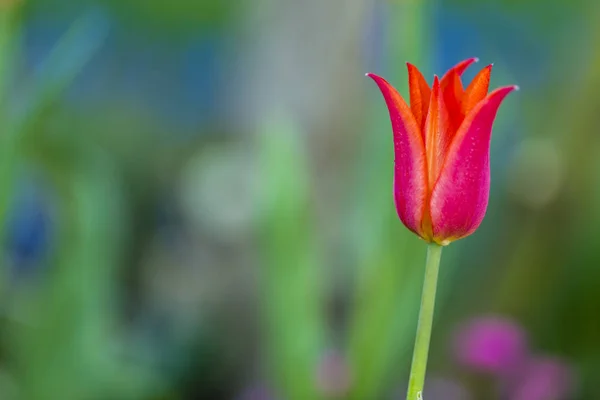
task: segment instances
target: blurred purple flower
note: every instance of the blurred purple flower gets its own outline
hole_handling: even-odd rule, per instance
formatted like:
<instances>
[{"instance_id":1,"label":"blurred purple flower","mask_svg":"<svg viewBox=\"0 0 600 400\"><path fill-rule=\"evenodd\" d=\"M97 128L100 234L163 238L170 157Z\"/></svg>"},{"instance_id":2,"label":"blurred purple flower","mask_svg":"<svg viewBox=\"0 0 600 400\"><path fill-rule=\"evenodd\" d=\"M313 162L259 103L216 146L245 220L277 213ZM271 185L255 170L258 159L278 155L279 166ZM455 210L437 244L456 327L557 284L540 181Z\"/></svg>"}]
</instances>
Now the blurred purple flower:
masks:
<instances>
[{"instance_id":1,"label":"blurred purple flower","mask_svg":"<svg viewBox=\"0 0 600 400\"><path fill-rule=\"evenodd\" d=\"M423 398L429 400L471 400L473 397L461 383L454 379L438 375L433 375L426 379L423 391ZM406 382L404 385L399 386L392 398L395 400L405 400L408 386Z\"/></svg>"},{"instance_id":2,"label":"blurred purple flower","mask_svg":"<svg viewBox=\"0 0 600 400\"><path fill-rule=\"evenodd\" d=\"M323 396L331 398L343 397L349 389L351 384L351 379L348 365L342 353L336 350L328 350L323 356L319 364L317 371L317 386Z\"/></svg>"},{"instance_id":3,"label":"blurred purple flower","mask_svg":"<svg viewBox=\"0 0 600 400\"><path fill-rule=\"evenodd\" d=\"M426 381L422 396L428 400L468 400L472 398L465 388L455 381L447 378L437 377L432 377Z\"/></svg>"},{"instance_id":4,"label":"blurred purple flower","mask_svg":"<svg viewBox=\"0 0 600 400\"><path fill-rule=\"evenodd\" d=\"M461 328L457 334L455 346L456 358L461 365L488 373L497 374L504 376L514 371L518 366L522 365L527 356L527 342L525 332L515 322L499 317L482 317L474 320Z\"/></svg>"},{"instance_id":5,"label":"blurred purple flower","mask_svg":"<svg viewBox=\"0 0 600 400\"><path fill-rule=\"evenodd\" d=\"M512 400L563 400L570 399L575 391L575 381L573 371L563 362L557 359L545 357L532 359L527 365L521 378L518 385L514 389L510 398Z\"/></svg>"},{"instance_id":6,"label":"blurred purple flower","mask_svg":"<svg viewBox=\"0 0 600 400\"><path fill-rule=\"evenodd\" d=\"M239 395L235 397L235 400L276 400L276 398L271 390L268 386L259 383L255 383L243 389Z\"/></svg>"}]
</instances>

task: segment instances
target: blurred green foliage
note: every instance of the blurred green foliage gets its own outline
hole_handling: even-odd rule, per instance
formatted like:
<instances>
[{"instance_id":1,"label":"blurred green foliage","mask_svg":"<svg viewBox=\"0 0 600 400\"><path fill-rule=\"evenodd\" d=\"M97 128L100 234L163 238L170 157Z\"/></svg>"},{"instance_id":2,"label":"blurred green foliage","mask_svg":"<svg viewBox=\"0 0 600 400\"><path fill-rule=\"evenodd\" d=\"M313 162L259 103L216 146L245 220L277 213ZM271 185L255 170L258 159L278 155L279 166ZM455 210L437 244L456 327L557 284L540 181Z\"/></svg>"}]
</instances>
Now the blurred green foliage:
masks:
<instances>
[{"instance_id":1,"label":"blurred green foliage","mask_svg":"<svg viewBox=\"0 0 600 400\"><path fill-rule=\"evenodd\" d=\"M162 32L169 31L188 35L198 31L199 26L207 33L212 29L218 28L226 24L237 15L236 10L245 5L237 0L225 2L176 0L168 2L153 0L142 1L136 0L110 0L103 4L108 12L116 16L123 22L148 28L152 31ZM92 0L82 0L75 4L67 0L37 0L25 2L23 9L24 15L50 15L54 17L72 14L73 9L84 9L92 7L98 7L98 3Z\"/></svg>"}]
</instances>

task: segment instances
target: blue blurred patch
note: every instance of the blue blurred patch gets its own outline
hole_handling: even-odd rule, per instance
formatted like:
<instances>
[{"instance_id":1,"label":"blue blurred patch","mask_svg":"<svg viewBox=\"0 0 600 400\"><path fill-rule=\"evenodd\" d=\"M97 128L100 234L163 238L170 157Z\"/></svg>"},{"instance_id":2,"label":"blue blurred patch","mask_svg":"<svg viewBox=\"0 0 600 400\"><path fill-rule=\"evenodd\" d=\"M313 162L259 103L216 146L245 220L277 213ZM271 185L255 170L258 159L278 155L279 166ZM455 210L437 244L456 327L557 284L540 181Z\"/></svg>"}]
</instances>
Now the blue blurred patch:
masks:
<instances>
[{"instance_id":1,"label":"blue blurred patch","mask_svg":"<svg viewBox=\"0 0 600 400\"><path fill-rule=\"evenodd\" d=\"M127 26L109 14L107 10L95 9L85 15L90 25L90 35L97 31L106 32L107 26L111 26L110 33L99 54L87 65L67 92L65 97L70 106L92 110L100 104L109 102L123 106L131 105L133 111L141 111L169 127L192 129L199 125L211 123L217 114L218 101L216 101L224 63L224 49L226 38L221 31L199 28L197 33L183 37L164 32L147 31L140 27ZM73 21L72 16L59 15L55 19L50 15L25 21L25 50L26 62L34 69L42 62ZM171 138L175 130L167 129ZM81 42L84 47L86 38L81 38Z\"/></svg>"},{"instance_id":2,"label":"blue blurred patch","mask_svg":"<svg viewBox=\"0 0 600 400\"><path fill-rule=\"evenodd\" d=\"M376 1L370 10L370 14L366 24L363 40L363 51L365 63L365 72L373 72L379 74L384 74L385 66L390 64L386 60L386 50L388 47L388 36L385 34L387 25L389 22L388 6L387 2Z\"/></svg>"},{"instance_id":3,"label":"blue blurred patch","mask_svg":"<svg viewBox=\"0 0 600 400\"><path fill-rule=\"evenodd\" d=\"M437 53L438 57L436 70L444 71L459 61L471 57L481 57L482 66L495 62L497 66L515 76L521 87L530 89L544 84L549 77L548 63L552 60L553 52L552 40L546 32L531 24L531 18L526 14L508 13L496 3L479 3L466 7L457 7L441 2L437 12L435 24L438 28L436 39L438 44ZM472 68L465 73L465 81L471 80L478 68Z\"/></svg>"},{"instance_id":4,"label":"blue blurred patch","mask_svg":"<svg viewBox=\"0 0 600 400\"><path fill-rule=\"evenodd\" d=\"M15 200L8 216L6 238L6 255L12 267L11 275L17 279L35 272L42 266L48 253L54 229L51 218L49 197L31 183L21 184L17 191Z\"/></svg>"}]
</instances>

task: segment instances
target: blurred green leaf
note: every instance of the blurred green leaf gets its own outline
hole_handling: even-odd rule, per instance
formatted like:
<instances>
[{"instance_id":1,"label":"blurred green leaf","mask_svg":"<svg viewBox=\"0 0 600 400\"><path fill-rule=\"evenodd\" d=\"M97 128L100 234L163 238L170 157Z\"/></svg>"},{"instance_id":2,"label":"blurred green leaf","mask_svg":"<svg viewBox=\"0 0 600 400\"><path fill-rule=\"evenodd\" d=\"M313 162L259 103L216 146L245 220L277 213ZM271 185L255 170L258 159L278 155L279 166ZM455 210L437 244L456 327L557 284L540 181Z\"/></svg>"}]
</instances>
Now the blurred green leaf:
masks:
<instances>
[{"instance_id":1,"label":"blurred green leaf","mask_svg":"<svg viewBox=\"0 0 600 400\"><path fill-rule=\"evenodd\" d=\"M315 384L317 365L323 349L324 330L323 299L323 275L316 248L315 226L312 222L309 203L310 193L310 183L308 179L307 157L301 135L291 121L284 118L271 120L259 134L259 152L262 181L270 183L264 189L265 193L263 215L260 225L261 233L260 247L261 251L262 299L267 325L267 353L271 358L271 371L277 379L276 384L283 397L290 400L319 399Z\"/></svg>"}]
</instances>

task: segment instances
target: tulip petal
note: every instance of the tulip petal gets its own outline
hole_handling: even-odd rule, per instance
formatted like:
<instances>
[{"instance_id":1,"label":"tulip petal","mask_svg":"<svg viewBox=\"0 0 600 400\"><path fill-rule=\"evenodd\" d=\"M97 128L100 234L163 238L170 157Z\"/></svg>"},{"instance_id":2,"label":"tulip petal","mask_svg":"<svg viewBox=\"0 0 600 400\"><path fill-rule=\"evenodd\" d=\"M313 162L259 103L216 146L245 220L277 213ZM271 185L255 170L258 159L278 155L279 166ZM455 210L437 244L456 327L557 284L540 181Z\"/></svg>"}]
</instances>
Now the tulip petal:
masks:
<instances>
[{"instance_id":1,"label":"tulip petal","mask_svg":"<svg viewBox=\"0 0 600 400\"><path fill-rule=\"evenodd\" d=\"M441 80L441 86L444 87L446 86L448 81L451 77L452 72L456 72L458 74L459 78L469 66L476 62L480 60L475 57L468 59L463 61L457 64L453 67L448 70L444 75Z\"/></svg>"},{"instance_id":2,"label":"tulip petal","mask_svg":"<svg viewBox=\"0 0 600 400\"><path fill-rule=\"evenodd\" d=\"M448 110L445 104L444 98L438 77L435 75L431 96L429 110L425 124L425 134L426 140L425 145L427 162L429 175L428 179L430 190L436 181L443 163L447 149L450 144L449 126L450 118Z\"/></svg>"},{"instance_id":3,"label":"tulip petal","mask_svg":"<svg viewBox=\"0 0 600 400\"><path fill-rule=\"evenodd\" d=\"M427 177L424 144L419 127L411 110L399 93L384 79L374 74L366 74L375 81L383 95L389 112L393 131L394 151L395 155L394 168L394 197L397 211L401 220L408 229L423 237L423 231L421 225L425 209L427 192Z\"/></svg>"},{"instance_id":4,"label":"tulip petal","mask_svg":"<svg viewBox=\"0 0 600 400\"><path fill-rule=\"evenodd\" d=\"M410 106L419 128L423 131L424 126L429 106L429 102L431 93L431 90L421 72L412 63L407 63L409 78Z\"/></svg>"},{"instance_id":5,"label":"tulip petal","mask_svg":"<svg viewBox=\"0 0 600 400\"><path fill-rule=\"evenodd\" d=\"M475 105L485 98L488 92L490 83L490 78L492 67L492 63L479 72L474 78L467 88L462 101L462 111L464 115L468 114L472 110Z\"/></svg>"},{"instance_id":6,"label":"tulip petal","mask_svg":"<svg viewBox=\"0 0 600 400\"><path fill-rule=\"evenodd\" d=\"M449 116L449 130L448 128L449 141L457 131L464 118L461 105L463 100L464 92L463 86L459 75L456 70L450 70L444 86L441 86L443 93L444 100Z\"/></svg>"},{"instance_id":7,"label":"tulip petal","mask_svg":"<svg viewBox=\"0 0 600 400\"><path fill-rule=\"evenodd\" d=\"M477 104L466 117L450 145L442 170L431 195L430 210L433 227L434 240L439 243L444 244L467 236L475 231L482 221L488 205L490 181L489 154L492 126L499 107L504 98L517 87L511 86L498 89L489 94L487 98Z\"/></svg>"}]
</instances>

